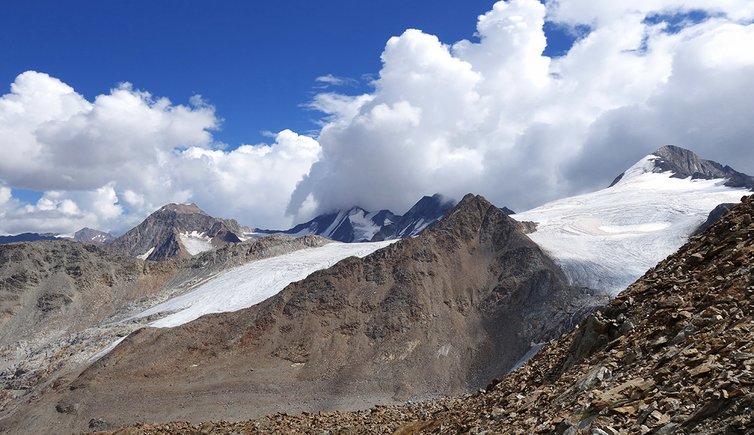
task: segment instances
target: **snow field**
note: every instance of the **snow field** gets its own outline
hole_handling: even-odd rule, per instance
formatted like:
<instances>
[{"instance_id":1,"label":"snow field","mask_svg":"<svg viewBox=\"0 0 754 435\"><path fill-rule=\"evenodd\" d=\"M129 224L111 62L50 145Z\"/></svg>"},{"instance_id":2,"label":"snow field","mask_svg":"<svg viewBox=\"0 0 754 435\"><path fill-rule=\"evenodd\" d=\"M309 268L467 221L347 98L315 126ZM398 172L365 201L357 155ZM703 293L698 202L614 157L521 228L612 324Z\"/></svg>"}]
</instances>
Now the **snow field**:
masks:
<instances>
[{"instance_id":1,"label":"snow field","mask_svg":"<svg viewBox=\"0 0 754 435\"><path fill-rule=\"evenodd\" d=\"M169 300L134 316L139 318L161 313L169 313L164 317L151 323L152 327L173 327L192 321L205 314L240 310L259 303L276 294L291 283L305 278L313 272L330 267L339 261L350 256L364 257L379 249L387 246L396 241L386 241L370 243L330 243L321 247L304 249L280 256L255 261L222 272L212 279L204 283L187 293Z\"/></svg>"},{"instance_id":2,"label":"snow field","mask_svg":"<svg viewBox=\"0 0 754 435\"><path fill-rule=\"evenodd\" d=\"M615 186L595 192L555 201L512 216L519 221L533 221L538 223L537 230L529 236L554 258L563 269L572 284L605 291L613 295L623 290L652 267L682 246L694 230L707 219L709 212L721 203L738 203L742 196L751 193L744 189L726 187L723 180L696 180L671 178L672 173L653 173L655 156L649 155L630 168Z\"/></svg>"}]
</instances>

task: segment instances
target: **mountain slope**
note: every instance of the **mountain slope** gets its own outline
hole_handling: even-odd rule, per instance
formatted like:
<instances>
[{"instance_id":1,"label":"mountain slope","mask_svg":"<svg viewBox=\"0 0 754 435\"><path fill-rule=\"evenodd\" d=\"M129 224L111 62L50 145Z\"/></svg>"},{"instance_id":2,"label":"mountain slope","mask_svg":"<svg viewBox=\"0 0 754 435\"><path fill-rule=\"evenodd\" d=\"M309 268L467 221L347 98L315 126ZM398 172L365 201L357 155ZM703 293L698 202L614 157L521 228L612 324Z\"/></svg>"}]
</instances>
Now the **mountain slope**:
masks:
<instances>
[{"instance_id":1,"label":"mountain slope","mask_svg":"<svg viewBox=\"0 0 754 435\"><path fill-rule=\"evenodd\" d=\"M234 418L284 409L289 411L342 408L469 391L485 384L492 375L507 371L530 349L532 342L542 342L560 334L588 310L595 297L568 286L562 272L522 233L518 224L482 198L468 195L444 219L417 237L401 240L364 258L348 258L295 284L256 306L236 312L208 315L172 329L145 329L133 334L78 377L69 387L60 387L7 422L11 425L85 428L93 417L116 425L145 419L162 420L173 418ZM53 410L58 407L75 410L64 415Z\"/></svg>"},{"instance_id":2,"label":"mountain slope","mask_svg":"<svg viewBox=\"0 0 754 435\"><path fill-rule=\"evenodd\" d=\"M737 202L741 196L750 192L740 187L729 187L727 179L678 178L695 169L710 176L725 175L708 169L721 166L713 162L703 161L688 151L672 147L662 147L656 154L648 155L626 171L618 181L609 188L595 192L555 201L534 209L514 215L517 220L537 222L536 231L528 235L555 258L563 268L572 283L617 294L659 261L674 252L707 218L710 212L719 204ZM668 172L667 168L682 168L685 172L680 173ZM678 160L670 160L669 156L682 155Z\"/></svg>"},{"instance_id":3,"label":"mountain slope","mask_svg":"<svg viewBox=\"0 0 754 435\"><path fill-rule=\"evenodd\" d=\"M108 249L122 255L137 256L145 260L158 261L173 258L185 258L214 248L241 241L242 229L235 220L230 220L215 218L206 214L194 204L168 204L155 212L148 217L140 224L114 240L108 245Z\"/></svg>"},{"instance_id":4,"label":"mountain slope","mask_svg":"<svg viewBox=\"0 0 754 435\"><path fill-rule=\"evenodd\" d=\"M577 329L546 346L541 352L520 369L493 383L477 395L404 405L376 407L366 411L312 415L275 415L241 423L209 422L194 426L185 422L168 425L140 425L122 432L130 434L187 433L195 428L213 428L210 433L328 433L401 434L438 433L604 434L641 433L670 434L739 434L754 433L754 272L754 224L754 197L747 197L718 223L651 270L618 297L582 321Z\"/></svg>"},{"instance_id":5,"label":"mountain slope","mask_svg":"<svg viewBox=\"0 0 754 435\"><path fill-rule=\"evenodd\" d=\"M99 246L65 241L43 241L0 246L0 422L16 409L91 363L94 356L107 350L113 342L159 318L155 313L146 318L138 315L165 300L177 300L210 285L225 274L238 275L239 281L203 302L199 309L208 309L219 303L226 310L243 301L244 286L253 285L255 276L243 276L233 271L264 262L266 258L284 256L300 250L311 252L332 242L314 235L295 239L287 236L270 236L209 251L188 259L154 263L127 256L113 256ZM366 248L348 244L352 254ZM284 279L291 271L273 275ZM288 260L288 266L295 271L297 267ZM331 260L320 266L325 267L337 260ZM260 275L264 273L263 267L257 267ZM336 253L342 258L349 253ZM45 433L50 429L40 428L40 432Z\"/></svg>"}]
</instances>

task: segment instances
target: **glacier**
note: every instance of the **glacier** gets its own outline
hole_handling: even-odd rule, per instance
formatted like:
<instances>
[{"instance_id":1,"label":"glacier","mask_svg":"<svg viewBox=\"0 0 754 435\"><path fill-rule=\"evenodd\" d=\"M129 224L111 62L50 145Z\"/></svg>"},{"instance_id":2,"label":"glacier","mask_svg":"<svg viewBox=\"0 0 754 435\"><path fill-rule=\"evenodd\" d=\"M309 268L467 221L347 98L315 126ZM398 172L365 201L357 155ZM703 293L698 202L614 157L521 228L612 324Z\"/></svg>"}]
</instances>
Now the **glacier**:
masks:
<instances>
[{"instance_id":1,"label":"glacier","mask_svg":"<svg viewBox=\"0 0 754 435\"><path fill-rule=\"evenodd\" d=\"M673 172L658 172L653 162L660 158L650 154L628 169L617 183L611 187L594 192L554 201L528 211L512 215L516 220L537 222L537 229L528 236L551 255L562 268L573 285L604 291L614 296L684 244L695 229L707 219L709 212L719 204L740 202L741 197L752 193L745 189L726 187L724 178L709 180L672 178Z\"/></svg>"},{"instance_id":2,"label":"glacier","mask_svg":"<svg viewBox=\"0 0 754 435\"><path fill-rule=\"evenodd\" d=\"M205 314L234 311L255 305L278 293L291 283L305 278L313 272L330 267L339 261L351 256L364 257L395 242L391 241L360 243L348 243L332 242L320 247L303 249L279 256L254 261L221 272L211 279L199 285L185 294L175 297L135 315L132 319L164 314L163 318L150 322L149 326L161 328L178 326L196 319Z\"/></svg>"}]
</instances>

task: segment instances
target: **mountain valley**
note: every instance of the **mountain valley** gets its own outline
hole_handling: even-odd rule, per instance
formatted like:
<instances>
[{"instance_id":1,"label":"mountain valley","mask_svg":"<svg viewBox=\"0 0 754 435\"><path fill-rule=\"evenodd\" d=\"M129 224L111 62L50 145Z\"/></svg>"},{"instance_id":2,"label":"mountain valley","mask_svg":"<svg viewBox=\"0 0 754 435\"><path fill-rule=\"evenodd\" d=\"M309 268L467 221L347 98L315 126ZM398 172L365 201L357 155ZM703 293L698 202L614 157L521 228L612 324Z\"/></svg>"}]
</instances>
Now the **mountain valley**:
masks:
<instances>
[{"instance_id":1,"label":"mountain valley","mask_svg":"<svg viewBox=\"0 0 754 435\"><path fill-rule=\"evenodd\" d=\"M695 317L710 315L689 296L695 286L724 284L750 268L749 201L736 205L750 191L751 177L677 147L665 146L631 166L607 189L555 201L518 214L470 193L457 203L440 195L425 196L402 216L383 209L372 214L359 207L334 211L284 231L250 229L233 220L212 217L193 204L167 204L120 237L85 228L72 239L0 244L0 432L112 430L142 421L190 420L170 426L135 425L121 433L198 433L201 421L211 421L216 433L330 430L340 432L413 433L475 428L550 432L590 427L671 429L696 427L709 416L694 417L692 408L671 408L658 388L653 399L634 404L642 420L636 427L619 412L626 400L583 408L579 417L565 411L576 406L565 397L580 397L580 405L602 395L597 389L638 374L646 381L646 357L654 361L656 331L631 339L642 328L657 328L640 317L660 315L666 329L686 319L699 330ZM617 352L638 352L623 374L600 349L625 336L638 345ZM748 307L740 305L714 309L746 322ZM664 301L675 286L683 290L678 313ZM538 391L533 401L510 398L532 389ZM639 311L610 308L631 299ZM554 399L552 387L561 383L571 389ZM746 406L746 388L733 408ZM375 407L368 413L331 413ZM302 416L264 417L281 411ZM527 411L533 404L553 415ZM737 340L735 353L750 352ZM476 416L460 411L467 406L477 410ZM738 369L749 370L746 358Z\"/></svg>"}]
</instances>

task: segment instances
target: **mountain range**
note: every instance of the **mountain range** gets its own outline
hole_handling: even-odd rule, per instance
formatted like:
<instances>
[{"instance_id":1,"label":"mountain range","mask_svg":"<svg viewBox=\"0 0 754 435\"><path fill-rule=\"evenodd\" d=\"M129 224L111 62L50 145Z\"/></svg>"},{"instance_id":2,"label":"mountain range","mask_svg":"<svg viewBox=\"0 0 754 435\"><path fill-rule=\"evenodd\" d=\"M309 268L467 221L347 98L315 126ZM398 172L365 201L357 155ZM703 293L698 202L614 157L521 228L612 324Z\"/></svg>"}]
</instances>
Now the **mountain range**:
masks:
<instances>
[{"instance_id":1,"label":"mountain range","mask_svg":"<svg viewBox=\"0 0 754 435\"><path fill-rule=\"evenodd\" d=\"M645 274L620 295L582 320L575 330L551 342L521 368L504 377L491 380L485 388L468 395L357 411L288 415L277 414L243 422L215 421L194 424L183 422L132 427L138 434L181 433L211 427L214 433L330 433L397 434L442 433L656 434L754 434L754 327L752 263L754 256L754 196L748 196L715 224Z\"/></svg>"},{"instance_id":2,"label":"mountain range","mask_svg":"<svg viewBox=\"0 0 754 435\"><path fill-rule=\"evenodd\" d=\"M454 200L445 198L439 194L431 196L424 196L403 215L397 215L388 210L382 210L375 212L369 212L358 206L345 210L320 215L309 221L295 226L288 230L272 230L256 229L257 234L275 234L279 233L297 236L313 234L322 236L334 240L348 243L353 242L364 242L397 239L415 236L430 225L436 222L449 210L456 204Z\"/></svg>"},{"instance_id":3,"label":"mountain range","mask_svg":"<svg viewBox=\"0 0 754 435\"><path fill-rule=\"evenodd\" d=\"M456 204L440 196L425 197L401 217L386 210L370 213L358 207L326 214L286 231L249 230L233 220L210 217L195 205L169 204L154 213L138 226L112 241L93 231L81 232L81 243L66 239L0 245L0 432L109 430L138 421L244 419L270 414L368 408L374 404L390 405L372 411L376 423L382 414L410 428L445 428L478 418L464 413L443 415L439 407L463 406L462 395L481 389L500 392L488 397L507 401L499 414L535 431L521 416L527 415L511 396L542 387L538 377L547 372L560 379L588 356L643 324L656 329L634 340L641 350L627 367L646 367L661 331L677 334L675 323L653 324L644 320L649 311L614 310L608 300L674 312L676 321L707 315L713 300L692 303L695 283L723 285L728 275L745 277L750 264L746 242L751 240L749 203L725 211L749 193L751 177L669 145L631 165L609 188L553 202L515 215L471 193ZM589 387L554 397L544 390L534 398L561 413L548 420L529 413L542 427L576 431L591 425L627 428L626 422L599 420L630 402L620 400L591 414L588 406L575 415L563 415L566 395L587 391L597 398L597 386L625 379L616 366L596 367ZM675 415L664 400L675 396L654 395L654 403L636 404L637 413L658 432ZM488 385L492 379L520 368L529 378L510 376L514 390ZM563 336L578 346L555 356L546 344ZM748 304L713 313L746 319ZM402 408L401 402L429 399L427 408ZM691 238L691 244L666 263L660 263ZM251 423L287 432L263 419ZM685 293L673 304L674 284ZM348 425L365 419L344 413ZM290 418L274 420L295 427ZM642 283L623 290L643 275Z\"/></svg>"}]
</instances>

